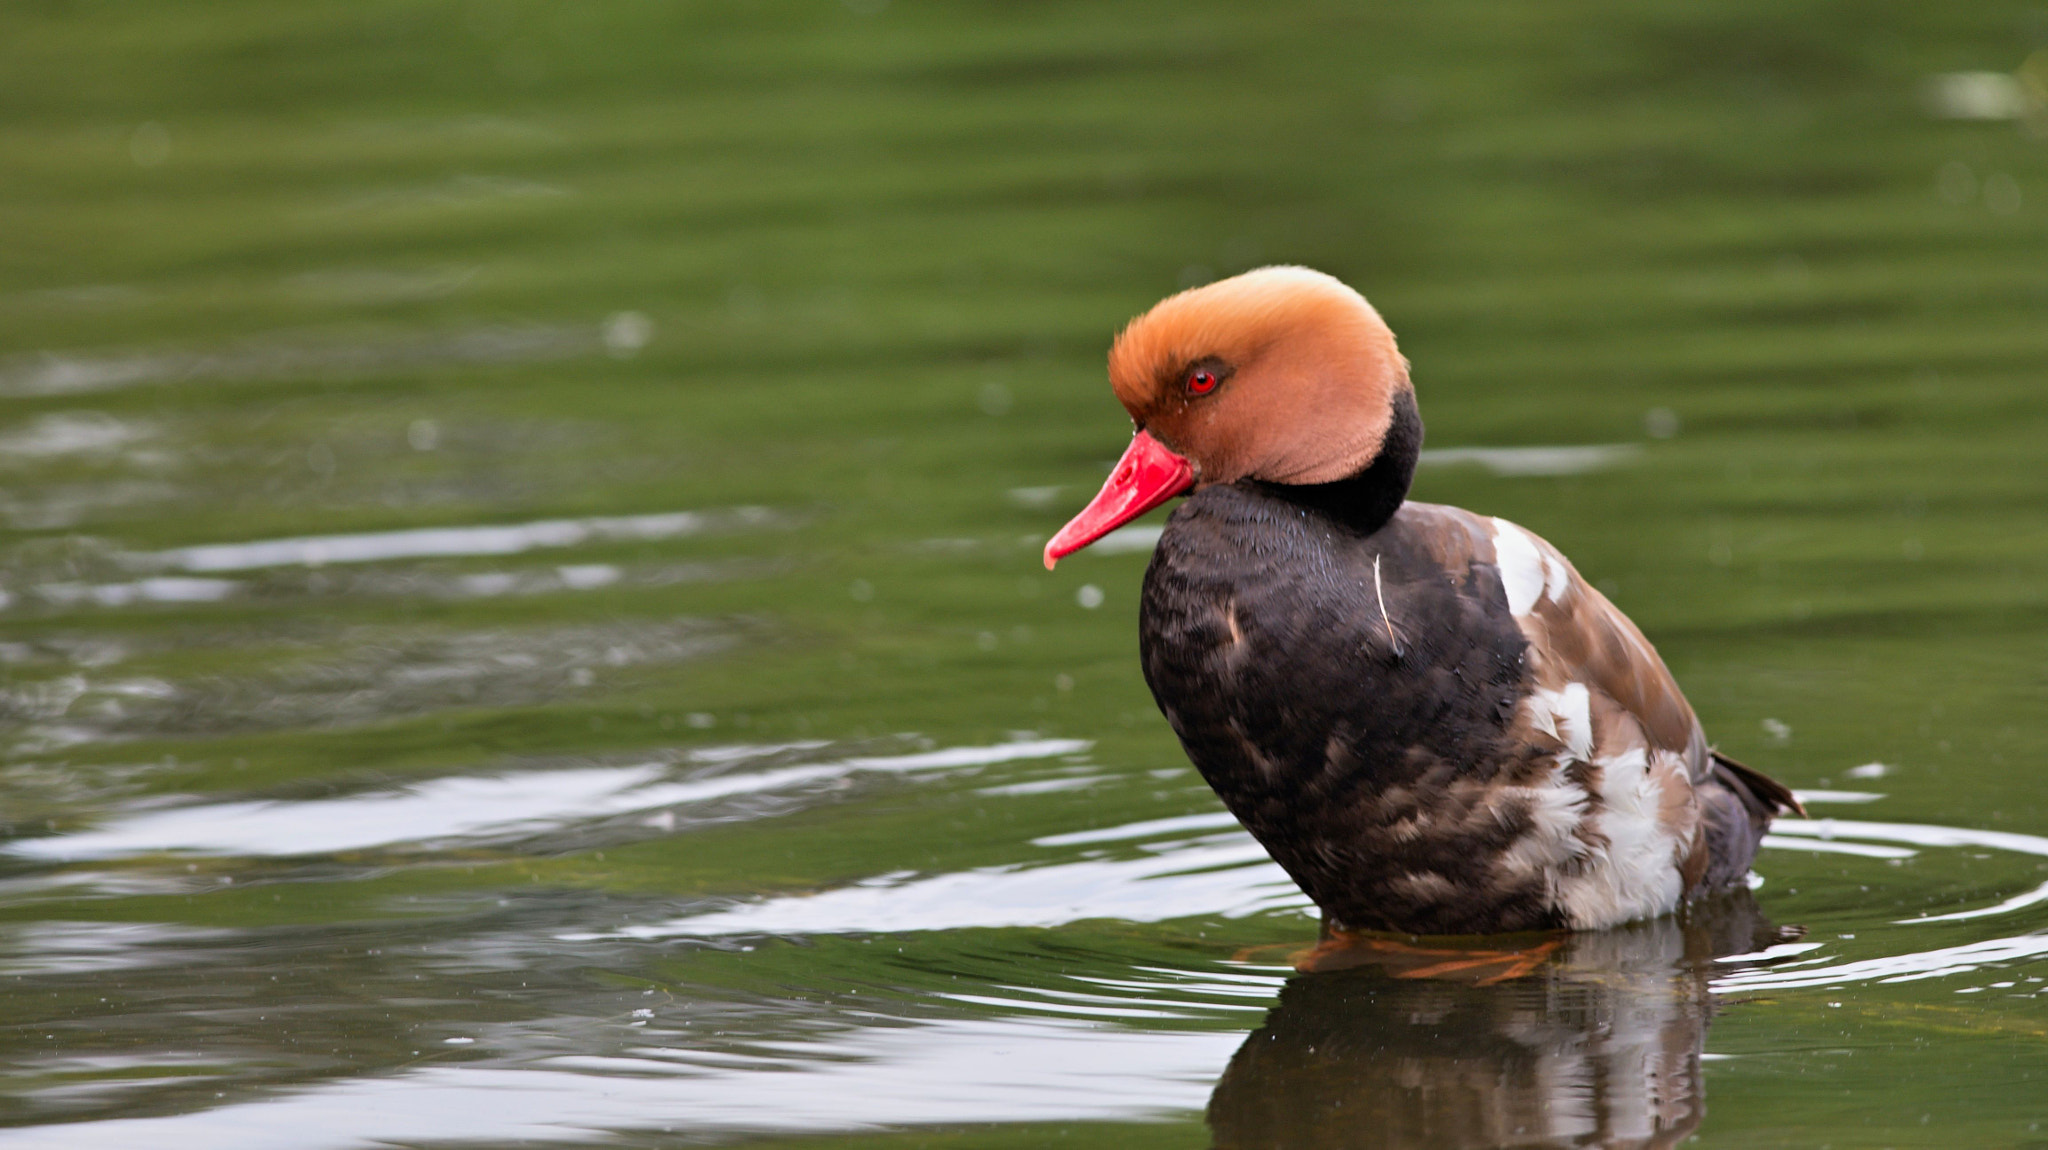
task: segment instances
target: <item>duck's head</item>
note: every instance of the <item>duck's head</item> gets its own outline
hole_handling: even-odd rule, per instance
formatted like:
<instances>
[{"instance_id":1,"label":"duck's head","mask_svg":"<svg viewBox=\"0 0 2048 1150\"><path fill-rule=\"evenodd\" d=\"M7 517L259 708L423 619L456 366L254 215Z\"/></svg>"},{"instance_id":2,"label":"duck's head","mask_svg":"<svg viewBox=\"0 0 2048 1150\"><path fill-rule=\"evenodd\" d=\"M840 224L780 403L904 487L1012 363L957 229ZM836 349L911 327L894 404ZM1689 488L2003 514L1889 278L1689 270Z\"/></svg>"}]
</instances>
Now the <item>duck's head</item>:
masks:
<instances>
[{"instance_id":1,"label":"duck's head","mask_svg":"<svg viewBox=\"0 0 2048 1150\"><path fill-rule=\"evenodd\" d=\"M1046 545L1047 568L1124 523L1193 488L1248 479L1295 485L1327 483L1355 475L1372 465L1386 442L1399 404L1413 400L1406 364L1386 323L1362 296L1333 277L1306 268L1285 266L1257 269L1167 298L1131 322L1116 339L1109 356L1110 384L1135 423L1136 435L1099 494Z\"/></svg>"}]
</instances>

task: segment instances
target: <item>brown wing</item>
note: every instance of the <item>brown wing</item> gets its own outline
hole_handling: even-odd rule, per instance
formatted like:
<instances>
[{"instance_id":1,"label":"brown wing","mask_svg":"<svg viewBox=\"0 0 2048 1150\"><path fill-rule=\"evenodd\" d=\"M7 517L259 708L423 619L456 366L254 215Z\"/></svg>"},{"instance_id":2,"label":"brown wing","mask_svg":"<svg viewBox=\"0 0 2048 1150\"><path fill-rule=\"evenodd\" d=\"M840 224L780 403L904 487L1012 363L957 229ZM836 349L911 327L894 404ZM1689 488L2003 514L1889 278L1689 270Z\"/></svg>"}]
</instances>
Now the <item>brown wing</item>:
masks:
<instances>
[{"instance_id":1,"label":"brown wing","mask_svg":"<svg viewBox=\"0 0 2048 1150\"><path fill-rule=\"evenodd\" d=\"M1465 531L1442 533L1470 549L1469 554L1443 556L1447 568L1456 570L1466 558L1496 564L1511 613L1529 643L1533 687L1555 692L1576 684L1607 700L1607 707L1628 717L1650 747L1685 758L1691 779L1702 782L1709 772L1708 751L1695 714L1657 652L1632 621L1586 581L1556 549L1532 533L1513 524L1451 508L1430 507L1432 512L1459 520Z\"/></svg>"},{"instance_id":2,"label":"brown wing","mask_svg":"<svg viewBox=\"0 0 2048 1150\"><path fill-rule=\"evenodd\" d=\"M1517 720L1521 738L1557 765L1547 785L1553 808L1573 812L1571 834L1585 849L1550 861L1552 894L1574 925L1595 926L1666 912L1692 892L1740 882L1775 809L1792 806L1789 792L1746 769L1719 765L1690 706L1659 655L1631 620L1581 577L1554 547L1510 522L1441 509L1465 521L1475 561L1493 563L1514 622L1527 641L1527 684Z\"/></svg>"},{"instance_id":3,"label":"brown wing","mask_svg":"<svg viewBox=\"0 0 2048 1150\"><path fill-rule=\"evenodd\" d=\"M1524 630L1540 629L1545 655L1557 671L1590 684L1636 718L1653 745L1685 754L1694 785L1713 779L1742 788L1766 816L1781 810L1807 815L1790 789L1757 771L1704 745L1704 735L1693 712L1660 656L1629 618L1582 578L1563 556L1546 542L1530 534L1546 569L1546 590L1532 610ZM1553 563L1565 569L1561 595L1549 593L1559 582L1548 577Z\"/></svg>"},{"instance_id":4,"label":"brown wing","mask_svg":"<svg viewBox=\"0 0 2048 1150\"><path fill-rule=\"evenodd\" d=\"M1546 575L1546 588L1522 623L1554 673L1581 681L1607 696L1638 721L1652 746L1683 754L1695 786L1712 780L1741 789L1765 817L1782 810L1807 815L1790 788L1707 746L1698 720L1662 659L1630 619L1581 577L1555 548L1524 531L1537 550ZM1556 577L1556 566L1562 566L1562 578Z\"/></svg>"}]
</instances>

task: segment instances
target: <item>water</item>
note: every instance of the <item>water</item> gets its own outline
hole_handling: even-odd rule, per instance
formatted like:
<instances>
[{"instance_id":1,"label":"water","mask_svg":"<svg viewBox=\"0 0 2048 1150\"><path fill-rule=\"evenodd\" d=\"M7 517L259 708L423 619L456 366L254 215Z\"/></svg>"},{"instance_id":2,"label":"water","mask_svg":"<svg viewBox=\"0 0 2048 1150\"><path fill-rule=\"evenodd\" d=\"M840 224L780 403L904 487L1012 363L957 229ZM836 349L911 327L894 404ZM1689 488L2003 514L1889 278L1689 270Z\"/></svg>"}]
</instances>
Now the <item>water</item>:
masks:
<instances>
[{"instance_id":1,"label":"water","mask_svg":"<svg viewBox=\"0 0 2048 1150\"><path fill-rule=\"evenodd\" d=\"M10 7L0 25L0 756L1 1148L776 1145L1459 1146L1682 1143L1733 1147L2048 1146L2048 714L2043 710L2048 311L2047 23L2028 5L1372 5L967 7L896 4L534 5ZM1157 518L1044 573L1037 551L1123 446L1100 358L1118 323L1179 285L1283 259L1324 266L1372 296L1413 358L1431 449L1417 494L1513 518L1557 543L1659 643L1721 747L1804 791L1817 818L1777 828L1751 900L1584 939L1503 941L1494 955L1359 951L1292 973L1315 934L1310 909L1187 768L1137 675L1133 611Z\"/></svg>"}]
</instances>

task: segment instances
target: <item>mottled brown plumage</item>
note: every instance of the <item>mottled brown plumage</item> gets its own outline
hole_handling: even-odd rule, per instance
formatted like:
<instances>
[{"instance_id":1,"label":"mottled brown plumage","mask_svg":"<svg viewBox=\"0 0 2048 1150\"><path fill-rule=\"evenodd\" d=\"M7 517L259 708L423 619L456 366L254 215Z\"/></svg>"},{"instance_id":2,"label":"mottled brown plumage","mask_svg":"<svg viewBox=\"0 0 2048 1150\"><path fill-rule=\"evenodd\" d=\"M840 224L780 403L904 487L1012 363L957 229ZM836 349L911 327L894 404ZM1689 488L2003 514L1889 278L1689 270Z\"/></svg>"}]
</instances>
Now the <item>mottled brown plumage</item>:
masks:
<instances>
[{"instance_id":1,"label":"mottled brown plumage","mask_svg":"<svg viewBox=\"0 0 2048 1150\"><path fill-rule=\"evenodd\" d=\"M1740 884L1775 809L1797 807L1783 787L1713 752L1681 691L1642 633L1543 540L1506 521L1405 499L1423 436L1405 363L1378 315L1351 289L1317 272L1266 268L1174 297L1131 323L1111 354L1111 382L1140 432L1102 496L1047 548L1050 561L1191 482L1193 494L1171 517L1145 577L1140 641L1146 680L1190 757L1229 807L1333 920L1343 926L1439 934L1607 925L1665 913L1699 894Z\"/></svg>"}]
</instances>

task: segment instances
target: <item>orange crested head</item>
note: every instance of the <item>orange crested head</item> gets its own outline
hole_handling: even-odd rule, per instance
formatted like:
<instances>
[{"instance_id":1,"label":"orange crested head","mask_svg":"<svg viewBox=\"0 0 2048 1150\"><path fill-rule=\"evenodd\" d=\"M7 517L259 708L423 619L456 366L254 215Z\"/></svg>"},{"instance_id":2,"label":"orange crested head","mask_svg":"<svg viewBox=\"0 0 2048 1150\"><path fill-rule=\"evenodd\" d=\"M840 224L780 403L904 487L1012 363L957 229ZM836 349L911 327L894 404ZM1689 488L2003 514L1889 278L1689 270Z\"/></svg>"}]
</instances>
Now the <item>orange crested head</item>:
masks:
<instances>
[{"instance_id":1,"label":"orange crested head","mask_svg":"<svg viewBox=\"0 0 2048 1150\"><path fill-rule=\"evenodd\" d=\"M1381 455L1401 403L1414 419L1408 368L1387 325L1361 295L1332 277L1306 268L1285 266L1258 269L1167 298L1126 326L1109 353L1111 386L1137 426L1134 438L1097 497L1046 544L1046 566L1191 488L1246 479L1297 485L1329 483L1362 473ZM1408 447L1419 447L1419 423Z\"/></svg>"},{"instance_id":2,"label":"orange crested head","mask_svg":"<svg viewBox=\"0 0 2048 1150\"><path fill-rule=\"evenodd\" d=\"M1410 388L1407 366L1386 323L1360 294L1331 276L1302 267L1282 266L1257 269L1167 298L1126 326L1109 353L1111 386L1139 428L1191 463L1196 486L1248 478L1291 484L1327 483L1359 472L1375 458L1392 422L1395 395Z\"/></svg>"}]
</instances>

